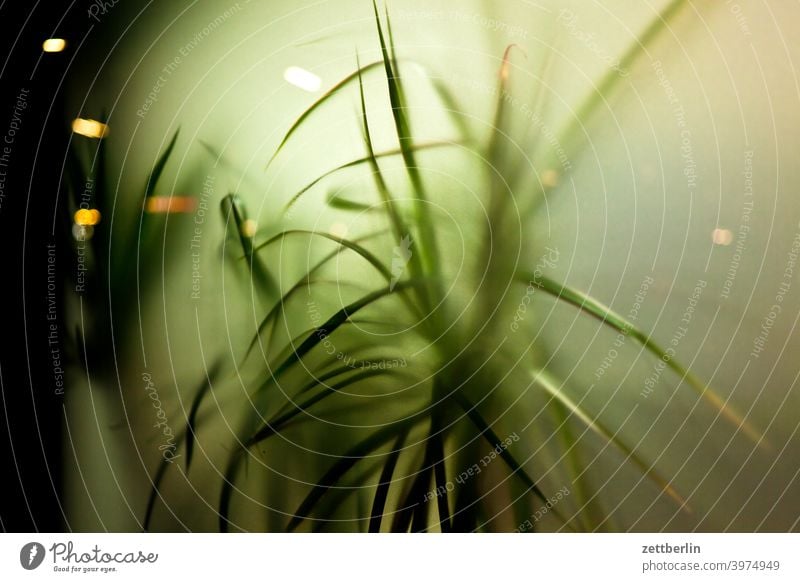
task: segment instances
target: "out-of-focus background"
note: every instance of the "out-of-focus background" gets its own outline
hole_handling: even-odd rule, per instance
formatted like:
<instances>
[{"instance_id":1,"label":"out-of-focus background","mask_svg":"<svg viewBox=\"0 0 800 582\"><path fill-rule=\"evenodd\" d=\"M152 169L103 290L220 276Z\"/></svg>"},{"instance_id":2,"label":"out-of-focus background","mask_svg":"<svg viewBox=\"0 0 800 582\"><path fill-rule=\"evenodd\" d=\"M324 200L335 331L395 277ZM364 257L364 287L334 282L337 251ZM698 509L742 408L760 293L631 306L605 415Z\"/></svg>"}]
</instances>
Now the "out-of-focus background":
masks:
<instances>
[{"instance_id":1,"label":"out-of-focus background","mask_svg":"<svg viewBox=\"0 0 800 582\"><path fill-rule=\"evenodd\" d=\"M397 1L387 3L394 39L410 90L411 114L421 135L435 138L451 131L431 82L447 84L478 134L490 125L496 97L496 77L507 45L516 45L512 67L520 100L511 105L517 122L541 133L539 148L551 152L553 189L533 227L559 256L547 275L586 291L648 331L766 435L762 448L742 436L630 339L620 345L608 327L571 309L541 298L541 344L552 356L552 367L581 388L580 401L666 474L692 507L691 513L677 511L613 451L587 441L588 479L618 530L796 531L800 514L797 361L800 288L795 261L800 250L800 208L797 203L800 84L795 68L800 49L792 31L800 6L786 2L684 2L655 33L652 23L672 1ZM184 425L190 400L216 360L239 362L252 337L255 299L248 282L231 269L223 247L231 241L219 204L225 194L239 193L259 231L276 230L290 195L323 172L362 155L355 92L309 122L267 170L266 164L292 122L318 97L362 63L380 59L371 2L360 0L234 2L202 0L190 3L87 3L84 25L63 52L41 55L64 78L59 88L64 126L76 118L103 120L112 207L97 228L109 228L112 261L143 267L123 326L99 341L115 345L104 363L78 355L69 366L62 434L63 517L72 531L140 530L152 475L163 453L163 418L177 432ZM178 470L165 481L156 529L215 530L221 467L232 431L223 419L235 418L247 371L216 395L198 445L190 480ZM193 197L191 209L159 216L157 253L127 252L112 236L137 226L125 217L142 215L140 190L177 131L177 139L154 194ZM322 204L326 192L319 190L280 224L327 230L340 228L347 218ZM558 141L611 69L621 77L566 144ZM70 291L62 311L70 334L90 320L94 306ZM96 141L74 132L69 139L91 159ZM60 159L39 159L33 172L62 172ZM367 99L377 104L386 88L367 79ZM58 249L60 268L71 271L76 260L63 246ZM469 181L469 163L441 170ZM629 63L624 57L639 38L644 54ZM376 108L375 135L392 122ZM541 86L540 115L532 116L535 86ZM308 78L291 74L292 67L312 73ZM153 407L154 389L164 415Z\"/></svg>"}]
</instances>

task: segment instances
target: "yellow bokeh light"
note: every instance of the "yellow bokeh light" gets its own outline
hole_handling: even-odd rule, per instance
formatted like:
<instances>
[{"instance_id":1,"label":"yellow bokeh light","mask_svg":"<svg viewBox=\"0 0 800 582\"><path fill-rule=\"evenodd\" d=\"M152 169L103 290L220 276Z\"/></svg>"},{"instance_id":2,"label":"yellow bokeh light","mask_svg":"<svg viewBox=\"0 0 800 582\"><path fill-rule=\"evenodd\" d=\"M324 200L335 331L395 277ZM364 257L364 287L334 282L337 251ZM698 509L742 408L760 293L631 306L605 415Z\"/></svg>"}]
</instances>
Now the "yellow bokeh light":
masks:
<instances>
[{"instance_id":1,"label":"yellow bokeh light","mask_svg":"<svg viewBox=\"0 0 800 582\"><path fill-rule=\"evenodd\" d=\"M348 235L349 229L347 225L340 222L338 222L331 225L329 232L332 235L340 238L344 238Z\"/></svg>"},{"instance_id":2,"label":"yellow bokeh light","mask_svg":"<svg viewBox=\"0 0 800 582\"><path fill-rule=\"evenodd\" d=\"M726 229L718 229L720 228L712 230L712 239L715 245L728 246L733 242L733 234L730 230Z\"/></svg>"},{"instance_id":3,"label":"yellow bokeh light","mask_svg":"<svg viewBox=\"0 0 800 582\"><path fill-rule=\"evenodd\" d=\"M44 52L54 53L63 51L66 45L66 41L64 39L56 38L51 38L43 41L43 48Z\"/></svg>"},{"instance_id":4,"label":"yellow bokeh light","mask_svg":"<svg viewBox=\"0 0 800 582\"><path fill-rule=\"evenodd\" d=\"M72 124L72 129L74 133L87 137L99 139L108 135L109 129L107 125L95 120L79 118L76 118Z\"/></svg>"},{"instance_id":5,"label":"yellow bokeh light","mask_svg":"<svg viewBox=\"0 0 800 582\"><path fill-rule=\"evenodd\" d=\"M558 186L560 177L558 171L551 169L542 172L541 177L540 177L542 185L545 189L550 189L554 188Z\"/></svg>"},{"instance_id":6,"label":"yellow bokeh light","mask_svg":"<svg viewBox=\"0 0 800 582\"><path fill-rule=\"evenodd\" d=\"M76 225L83 226L93 226L98 224L101 218L100 212L96 209L82 209L77 210L74 216L74 221Z\"/></svg>"},{"instance_id":7,"label":"yellow bokeh light","mask_svg":"<svg viewBox=\"0 0 800 582\"><path fill-rule=\"evenodd\" d=\"M241 227L241 231L242 235L248 238L252 238L256 235L257 229L257 224L255 220L251 219L247 219L242 223Z\"/></svg>"}]
</instances>

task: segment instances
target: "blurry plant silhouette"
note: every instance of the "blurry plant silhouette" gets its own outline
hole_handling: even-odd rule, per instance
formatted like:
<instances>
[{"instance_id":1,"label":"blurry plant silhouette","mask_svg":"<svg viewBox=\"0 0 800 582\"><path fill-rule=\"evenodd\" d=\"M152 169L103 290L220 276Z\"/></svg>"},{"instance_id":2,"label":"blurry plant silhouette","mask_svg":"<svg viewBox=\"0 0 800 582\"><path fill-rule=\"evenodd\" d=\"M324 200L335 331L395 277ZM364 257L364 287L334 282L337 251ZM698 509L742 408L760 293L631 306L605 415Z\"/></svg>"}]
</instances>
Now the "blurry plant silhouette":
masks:
<instances>
[{"instance_id":1,"label":"blurry plant silhouette","mask_svg":"<svg viewBox=\"0 0 800 582\"><path fill-rule=\"evenodd\" d=\"M174 148L179 133L177 130L156 161L141 190L140 212L134 214L117 208L122 188L112 181L108 168L106 139L86 138L74 133L65 164L63 184L66 192L65 214L61 223L61 238L71 242L77 265L71 271L70 297L78 304L73 308L75 332L69 347L71 358L80 367L91 365L92 374L104 380L98 384L115 383L119 372L117 355L125 352L125 347L135 336L131 331L140 312L142 299L147 288L141 281L145 266L140 263L139 256L145 256L152 261L161 253L162 245L157 236L163 229L163 218L144 211L150 198L154 196L156 187ZM80 220L80 213L95 212L97 218L87 224ZM131 305L138 305L140 309L131 309Z\"/></svg>"},{"instance_id":2,"label":"blurry plant silhouette","mask_svg":"<svg viewBox=\"0 0 800 582\"><path fill-rule=\"evenodd\" d=\"M233 440L217 506L220 531L237 528L237 514L263 512L265 529L293 531L533 531L542 526L529 520L544 507L555 526L576 530L614 529L582 470L581 438L588 433L621 456L678 506L689 510L669 478L571 396L537 344L537 305L547 295L639 343L652 357L662 359L678 378L753 441L762 437L708 387L641 330L588 295L550 279L536 264L548 252L547 241L539 240L529 225L557 180L554 153L542 151L512 122L514 46L505 50L497 77L497 99L488 136L472 129L445 85L436 81L433 86L459 134L433 142L420 140L414 132L402 60L396 56L388 13L382 17L374 5L381 60L361 65L330 89L292 124L269 162L268 169L301 129L312 123L338 94L357 96L364 156L317 176L291 198L284 210L303 206L306 195L345 172L362 171L373 183L356 198L333 189L325 201L332 210L350 215L347 231L284 229L268 236L250 232L244 200L231 193L222 202L223 215L239 244L233 265L250 273L259 324L241 365L258 366L258 382L248 387L240 406L247 417ZM378 151L365 91L366 78L384 82L397 148ZM182 438L188 476L198 435L204 431L199 412L222 374L216 366L192 400ZM567 149L579 147L581 125L615 87L620 75L610 69L560 138ZM672 1L620 59L620 67L629 68L686 2ZM477 183L444 194L431 170L446 158L451 166L477 168ZM167 473L176 467L160 463L144 519L148 529ZM279 252L306 266L303 276L287 282L280 269ZM550 472L547 458L567 459L569 486ZM240 495L240 486L261 471L264 485ZM451 209L465 235L456 239L444 210ZM296 239L307 243L295 251L280 250ZM461 205L484 210L469 216L458 211ZM571 502L553 502L565 486Z\"/></svg>"}]
</instances>

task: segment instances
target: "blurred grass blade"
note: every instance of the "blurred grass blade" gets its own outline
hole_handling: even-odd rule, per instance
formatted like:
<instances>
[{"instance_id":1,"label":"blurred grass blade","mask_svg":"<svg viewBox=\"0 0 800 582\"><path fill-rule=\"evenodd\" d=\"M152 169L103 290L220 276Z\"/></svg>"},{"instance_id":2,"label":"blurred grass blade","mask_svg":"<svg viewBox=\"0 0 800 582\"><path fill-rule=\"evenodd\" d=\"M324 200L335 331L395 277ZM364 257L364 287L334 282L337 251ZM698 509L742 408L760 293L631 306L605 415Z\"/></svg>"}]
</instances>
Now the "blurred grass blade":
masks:
<instances>
[{"instance_id":1,"label":"blurred grass blade","mask_svg":"<svg viewBox=\"0 0 800 582\"><path fill-rule=\"evenodd\" d=\"M222 534L228 532L230 509L236 475L238 473L242 463L248 453L247 449L241 448L231 453L223 479L219 505L219 529Z\"/></svg>"},{"instance_id":2,"label":"blurred grass blade","mask_svg":"<svg viewBox=\"0 0 800 582\"><path fill-rule=\"evenodd\" d=\"M480 435L484 437L490 446L494 447L501 441L490 426L480 414L476 408L463 393L456 391L453 396L456 401L466 413L468 417L478 429ZM513 475L525 485L527 491L532 491L543 503L548 503L549 499L541 490L537 484L527 473L516 460L509 450L506 447L499 455L510 469ZM570 527L569 522L557 509L551 507L551 511L566 525Z\"/></svg>"},{"instance_id":3,"label":"blurred grass blade","mask_svg":"<svg viewBox=\"0 0 800 582\"><path fill-rule=\"evenodd\" d=\"M571 413L568 408L557 399L553 399L551 408L557 428L556 433L560 440L567 459L570 474L569 478L572 483L575 496L575 503L581 510L577 517L581 523L583 530L588 532L595 531L603 524L610 522L610 516L605 513L597 497L590 495L587 489L587 483L585 479L579 479L582 473L579 443L580 436L576 437L568 421ZM607 531L608 527L602 530Z\"/></svg>"},{"instance_id":4,"label":"blurred grass blade","mask_svg":"<svg viewBox=\"0 0 800 582\"><path fill-rule=\"evenodd\" d=\"M459 133L465 143L474 145L475 139L467 122L467 119L461 107L456 98L442 79L429 77L433 88L440 98L445 109Z\"/></svg>"},{"instance_id":5,"label":"blurred grass blade","mask_svg":"<svg viewBox=\"0 0 800 582\"><path fill-rule=\"evenodd\" d=\"M382 470L373 500L368 530L371 533L379 533L381 525L390 486L391 486L393 474L401 453L408 431L400 432Z\"/></svg>"},{"instance_id":6,"label":"blurred grass blade","mask_svg":"<svg viewBox=\"0 0 800 582\"><path fill-rule=\"evenodd\" d=\"M197 391L193 400L187 420L187 426L184 432L176 435L175 441L180 442L185 439L186 455L186 470L188 474L193 453L197 416L201 402L211 389L219 374L222 364L222 358L218 358L211 366L201 386ZM143 527L145 531L149 530L149 525L155 505L156 499L160 497L160 486L166 474L166 470L171 463L163 459L152 481L152 485L145 514Z\"/></svg>"},{"instance_id":7,"label":"blurred grass blade","mask_svg":"<svg viewBox=\"0 0 800 582\"><path fill-rule=\"evenodd\" d=\"M425 417L417 412L411 415L402 421L388 425L357 444L338 460L333 465L318 481L303 501L295 513L287 527L288 532L294 531L310 514L318 502L327 491L338 483L347 473L351 469L368 455L388 442L394 437L410 430Z\"/></svg>"},{"instance_id":8,"label":"blurred grass blade","mask_svg":"<svg viewBox=\"0 0 800 582\"><path fill-rule=\"evenodd\" d=\"M311 284L313 272L324 266L324 262L315 266L304 278L299 281L276 302L259 324L257 331L254 337L251 341L241 363L246 361L257 344L261 335L266 329L270 322L276 322L278 314L280 314L294 294L298 291ZM267 354L270 352L273 337L271 335L264 353ZM276 324L273 323L273 333ZM341 252L337 250L333 254Z\"/></svg>"},{"instance_id":9,"label":"blurred grass blade","mask_svg":"<svg viewBox=\"0 0 800 582\"><path fill-rule=\"evenodd\" d=\"M277 148L267 163L267 167L269 167L291 137L310 115L346 86L357 79L361 74L382 65L382 61L377 61L358 68L358 70L348 75L337 83L301 114L299 118L292 124Z\"/></svg>"},{"instance_id":10,"label":"blurred grass blade","mask_svg":"<svg viewBox=\"0 0 800 582\"><path fill-rule=\"evenodd\" d=\"M392 150L376 153L372 156L368 156L354 160L336 167L323 173L300 189L285 205L283 209L284 213L297 203L302 196L326 178L341 171L362 165L370 163L373 157L379 159L396 156L402 154L402 150L398 148ZM413 146L414 151L420 151L451 146L458 145L458 142L441 141L443 142L434 142L416 145Z\"/></svg>"},{"instance_id":11,"label":"blurred grass blade","mask_svg":"<svg viewBox=\"0 0 800 582\"><path fill-rule=\"evenodd\" d=\"M196 436L197 420L197 415L201 404L207 394L211 391L220 371L222 363L221 357L212 364L205 377L193 400L187 420L185 451L186 457L186 471L189 471L194 449L194 444Z\"/></svg>"},{"instance_id":12,"label":"blurred grass blade","mask_svg":"<svg viewBox=\"0 0 800 582\"><path fill-rule=\"evenodd\" d=\"M396 241L400 241L408 231L397 211L393 198L384 179L374 152L370 131L367 113L362 76L359 71L359 76L358 80L362 123L363 135L369 160L377 190L386 206Z\"/></svg>"},{"instance_id":13,"label":"blurred grass blade","mask_svg":"<svg viewBox=\"0 0 800 582\"><path fill-rule=\"evenodd\" d=\"M367 204L344 198L332 192L326 197L326 203L333 208L338 210L358 212L367 212L375 210L376 208L374 204Z\"/></svg>"},{"instance_id":14,"label":"blurred grass blade","mask_svg":"<svg viewBox=\"0 0 800 582\"><path fill-rule=\"evenodd\" d=\"M737 427L749 438L760 446L768 447L764 437L726 403L708 386L681 365L647 335L621 316L588 295L544 277L526 273L523 277L524 282L529 282L558 299L574 306L598 319L605 324L627 336L631 336L653 354L659 358L716 410Z\"/></svg>"},{"instance_id":15,"label":"blurred grass blade","mask_svg":"<svg viewBox=\"0 0 800 582\"><path fill-rule=\"evenodd\" d=\"M318 376L314 375L311 380L307 383L297 392L297 396L307 393L315 387L321 385L339 376L362 369L381 369L388 372L390 368L379 368L378 365L382 362L390 362L390 359L367 359L359 361L364 365L361 368L346 364L323 373ZM293 400L285 403L277 414L282 414L297 407ZM394 371L401 373L398 369Z\"/></svg>"},{"instance_id":16,"label":"blurred grass blade","mask_svg":"<svg viewBox=\"0 0 800 582\"><path fill-rule=\"evenodd\" d=\"M159 463L159 466L151 482L151 491L149 495L145 513L143 520L143 532L149 532L151 522L157 499L164 500L160 492L161 484L166 474L167 469L171 463L162 458Z\"/></svg>"},{"instance_id":17,"label":"blurred grass blade","mask_svg":"<svg viewBox=\"0 0 800 582\"><path fill-rule=\"evenodd\" d=\"M322 260L309 270L305 276L299 281L277 301L259 324L257 331L246 352L244 359L246 360L258 342L258 339L270 322L274 320L284 307L293 294L307 285L311 284L313 274L323 267L346 248L352 250L364 258L379 271L387 282L391 282L391 276L387 268L371 253L359 243L378 234L368 235L352 241L320 232L296 230L298 231L286 231L258 246L262 248L289 234L305 234L322 236L340 244L339 248L325 256Z\"/></svg>"},{"instance_id":18,"label":"blurred grass blade","mask_svg":"<svg viewBox=\"0 0 800 582\"><path fill-rule=\"evenodd\" d=\"M393 287L386 287L369 294L339 310L322 325L316 328L309 337L286 358L276 369L273 376L278 377L286 371L312 349L335 331L353 315L365 307L383 298L401 290L405 287L412 286L408 283L401 282Z\"/></svg>"},{"instance_id":19,"label":"blurred grass blade","mask_svg":"<svg viewBox=\"0 0 800 582\"><path fill-rule=\"evenodd\" d=\"M354 372L360 370L380 370L386 372L392 372L400 374L406 374L407 372L401 369L394 369L386 367L380 367L381 364L388 364L396 360L389 358L372 358L358 361L359 367L348 364L333 369L318 376L316 376L299 391L298 394L306 393L321 383L348 372Z\"/></svg>"},{"instance_id":20,"label":"blurred grass blade","mask_svg":"<svg viewBox=\"0 0 800 582\"><path fill-rule=\"evenodd\" d=\"M593 419L577 404L567 396L552 377L541 369L533 373L534 381L561 404L567 408L570 413L577 418L593 432L607 442L615 447L625 455L626 460L633 464L649 479L654 483L666 494L677 503L680 508L691 514L691 509L686 501L665 478L660 475L651 465L647 463L629 447L622 442L617 435L608 430L603 424Z\"/></svg>"},{"instance_id":21,"label":"blurred grass blade","mask_svg":"<svg viewBox=\"0 0 800 582\"><path fill-rule=\"evenodd\" d=\"M135 289L135 294L140 298L144 295L144 291L141 287L141 267L144 259L152 259L157 233L156 226L151 218L145 210L147 201L154 193L159 180L176 144L180 129L177 129L173 135L168 145L158 158L149 175L145 184L138 224L134 226L133 231L125 235L124 252L125 256L136 257L137 262L135 268L131 268L127 260L121 260L111 261L109 268L114 269L111 279L115 286L121 290L120 297L123 302L129 302L128 294L130 289Z\"/></svg>"},{"instance_id":22,"label":"blurred grass blade","mask_svg":"<svg viewBox=\"0 0 800 582\"><path fill-rule=\"evenodd\" d=\"M258 251L290 234L304 234L312 236L321 236L337 243L357 253L374 267L390 285L388 292L398 291L401 300L407 305L412 312L419 312L404 291L411 285L403 284L392 284L392 275L389 269L372 253L357 242L320 231L298 230L283 231L268 240L258 245L254 250ZM270 317L274 317L273 312L278 305L282 308L283 302L278 302L261 322L256 337L252 340L247 352L248 355L256 343L261 332L268 322Z\"/></svg>"},{"instance_id":23,"label":"blurred grass blade","mask_svg":"<svg viewBox=\"0 0 800 582\"><path fill-rule=\"evenodd\" d=\"M432 441L431 437L432 431L429 431L425 444L423 458L419 469L415 474L410 487L403 498L399 508L394 515L391 528L392 533L405 533L409 531L419 532L424 529L427 524L427 520L422 518L427 517L428 504L425 500L426 495L430 490L431 478L433 470L432 455Z\"/></svg>"},{"instance_id":24,"label":"blurred grass blade","mask_svg":"<svg viewBox=\"0 0 800 582\"><path fill-rule=\"evenodd\" d=\"M278 432L295 417L308 410L314 405L347 387L363 380L386 374L391 374L392 370L367 370L358 373L335 384L328 386L319 381L314 384L324 386L323 390L301 404L294 404L292 409L268 422L249 439L245 442L245 446L249 448L261 443Z\"/></svg>"},{"instance_id":25,"label":"blurred grass blade","mask_svg":"<svg viewBox=\"0 0 800 582\"><path fill-rule=\"evenodd\" d=\"M145 189L145 198L152 196L159 179L173 150L177 140L180 130L181 129L176 130L167 147L157 160L148 178Z\"/></svg>"},{"instance_id":26,"label":"blurred grass blade","mask_svg":"<svg viewBox=\"0 0 800 582\"><path fill-rule=\"evenodd\" d=\"M322 231L314 231L299 229L294 229L281 232L254 247L255 252L259 251L288 235L301 234L326 238L355 252L369 262L382 276L385 280L390 281L392 277L391 272L375 255L359 244L351 240L344 238Z\"/></svg>"},{"instance_id":27,"label":"blurred grass blade","mask_svg":"<svg viewBox=\"0 0 800 582\"><path fill-rule=\"evenodd\" d=\"M427 277L438 271L437 265L438 251L435 231L430 221L426 203L428 199L414 154L413 139L405 110L402 83L399 73L393 65L393 59L386 44L377 7L377 2L373 0L374 15L379 39L396 133L406 169L415 194L415 220L419 227L422 240L417 246L422 268L422 276ZM426 291L435 297L440 297L441 293ZM433 305L430 295L427 300L427 307ZM429 284L436 285L436 280L430 280Z\"/></svg>"},{"instance_id":28,"label":"blurred grass blade","mask_svg":"<svg viewBox=\"0 0 800 582\"><path fill-rule=\"evenodd\" d=\"M254 283L253 287L264 294L264 300L268 301L276 292L276 285L269 273L269 271L256 255L254 245L255 233L247 231L250 227L245 206L240 197L235 194L228 194L222 199L221 206L226 225L230 223L230 217L232 217L242 249L247 260L249 269Z\"/></svg>"},{"instance_id":29,"label":"blurred grass blade","mask_svg":"<svg viewBox=\"0 0 800 582\"><path fill-rule=\"evenodd\" d=\"M501 129L505 124L506 112L509 99L509 93L508 86L510 75L510 54L512 49L519 46L511 44L506 47L503 56L499 75L498 86L498 95L492 128L493 129L487 150L487 157L494 168L497 167L501 161L502 154L503 150L501 145L502 141L511 138Z\"/></svg>"},{"instance_id":30,"label":"blurred grass blade","mask_svg":"<svg viewBox=\"0 0 800 582\"><path fill-rule=\"evenodd\" d=\"M334 251L325 256L315 265L276 302L259 324L254 337L247 349L244 357L245 361L258 343L258 339L269 324L283 309L291 296L304 286L312 284L312 275L327 264L331 260L344 250L350 248L357 253L359 249L363 249L361 242L382 234L382 231L363 236L349 242L356 246L352 247L342 244ZM259 245L259 250L289 234L301 233L306 234L322 234L314 231L286 231ZM267 354L271 347L275 328L274 324L267 346ZM377 260L372 254L373 259ZM363 257L368 261L370 259Z\"/></svg>"},{"instance_id":31,"label":"blurred grass blade","mask_svg":"<svg viewBox=\"0 0 800 582\"><path fill-rule=\"evenodd\" d=\"M465 395L459 391L453 392L453 397L479 431L479 435L483 437L492 448L502 441L500 440L492 429ZM528 490L532 491L542 501L546 502L549 500L540 489L536 483L527 473L510 453L506 448L500 455L515 477L521 480Z\"/></svg>"},{"instance_id":32,"label":"blurred grass blade","mask_svg":"<svg viewBox=\"0 0 800 582\"><path fill-rule=\"evenodd\" d=\"M562 133L561 143L565 144L567 151L574 147L574 142L588 120L598 106L605 102L607 95L628 75L621 75L619 71L627 71L638 59L649 56L647 48L661 33L669 30L670 24L680 12L682 8L690 5L687 0L671 0L650 23L643 32L635 37L619 61L619 65L615 68L610 68L593 88L590 94L577 109L575 114L568 126Z\"/></svg>"},{"instance_id":33,"label":"blurred grass blade","mask_svg":"<svg viewBox=\"0 0 800 582\"><path fill-rule=\"evenodd\" d=\"M439 515L439 523L442 533L449 533L451 529L449 506L449 497L447 489L448 480L447 482L444 448L443 443L443 437L441 433L441 423L436 421L436 430L432 436L432 448L434 481L436 486L437 498L437 507Z\"/></svg>"}]
</instances>

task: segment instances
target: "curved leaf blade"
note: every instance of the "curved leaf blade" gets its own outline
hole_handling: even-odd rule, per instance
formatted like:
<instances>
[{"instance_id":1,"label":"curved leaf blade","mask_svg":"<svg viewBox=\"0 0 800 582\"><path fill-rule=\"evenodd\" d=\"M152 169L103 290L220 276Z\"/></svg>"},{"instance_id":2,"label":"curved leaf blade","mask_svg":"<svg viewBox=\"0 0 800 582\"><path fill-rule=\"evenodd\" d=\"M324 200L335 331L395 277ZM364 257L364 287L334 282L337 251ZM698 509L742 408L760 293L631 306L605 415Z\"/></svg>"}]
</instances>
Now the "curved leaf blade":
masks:
<instances>
[{"instance_id":1,"label":"curved leaf blade","mask_svg":"<svg viewBox=\"0 0 800 582\"><path fill-rule=\"evenodd\" d=\"M532 282L539 288L557 299L567 303L594 317L614 329L637 340L643 347L660 359L715 409L736 426L749 438L760 446L768 446L762 434L753 427L745 420L708 386L687 369L682 366L646 334L608 307L586 294L556 282L546 277L527 274L523 280Z\"/></svg>"},{"instance_id":2,"label":"curved leaf blade","mask_svg":"<svg viewBox=\"0 0 800 582\"><path fill-rule=\"evenodd\" d=\"M593 418L559 388L553 378L543 371L539 370L533 374L535 382L579 420L591 431L615 447L649 479L655 484L684 510L688 513L693 513L688 503L667 480L656 471L653 466L644 461L634 450L629 447L601 423Z\"/></svg>"}]
</instances>

